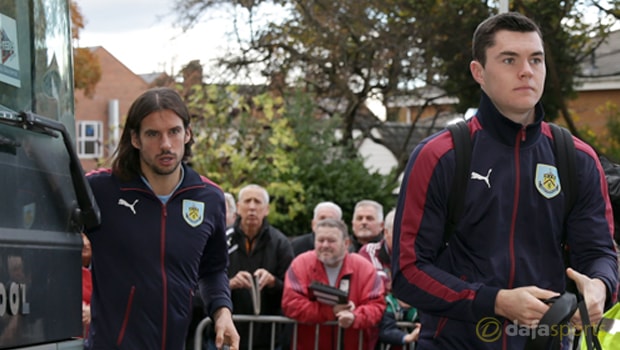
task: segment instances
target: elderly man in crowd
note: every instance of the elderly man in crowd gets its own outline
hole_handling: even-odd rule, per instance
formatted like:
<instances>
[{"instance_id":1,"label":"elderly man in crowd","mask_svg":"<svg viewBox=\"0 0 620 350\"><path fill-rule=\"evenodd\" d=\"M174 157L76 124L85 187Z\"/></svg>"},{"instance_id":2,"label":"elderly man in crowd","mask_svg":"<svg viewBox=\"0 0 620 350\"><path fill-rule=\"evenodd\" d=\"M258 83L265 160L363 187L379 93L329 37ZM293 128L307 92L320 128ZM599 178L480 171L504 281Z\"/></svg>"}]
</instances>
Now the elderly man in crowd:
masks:
<instances>
[{"instance_id":1,"label":"elderly man in crowd","mask_svg":"<svg viewBox=\"0 0 620 350\"><path fill-rule=\"evenodd\" d=\"M284 276L293 258L293 251L290 242L286 236L276 228L270 225L267 219L269 211L269 195L265 188L253 183L242 188L238 193L237 213L238 217L233 225L234 232L229 236L229 256L230 264L228 269L234 314L240 314L281 315L281 304ZM252 349L270 349L270 337L263 336L270 333L270 323L259 323L254 325L254 331L252 341ZM249 340L249 328L247 323L236 323L241 339L241 349L247 349ZM258 289L260 294L260 305L254 305L253 289Z\"/></svg>"}]
</instances>

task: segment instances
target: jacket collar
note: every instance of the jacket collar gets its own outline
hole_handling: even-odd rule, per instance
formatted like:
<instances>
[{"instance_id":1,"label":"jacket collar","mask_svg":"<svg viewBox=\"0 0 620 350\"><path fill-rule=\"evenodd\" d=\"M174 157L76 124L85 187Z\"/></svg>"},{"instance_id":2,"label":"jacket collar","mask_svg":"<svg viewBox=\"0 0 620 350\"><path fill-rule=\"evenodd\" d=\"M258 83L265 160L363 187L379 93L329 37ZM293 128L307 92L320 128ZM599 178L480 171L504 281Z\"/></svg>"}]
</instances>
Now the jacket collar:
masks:
<instances>
[{"instance_id":1,"label":"jacket collar","mask_svg":"<svg viewBox=\"0 0 620 350\"><path fill-rule=\"evenodd\" d=\"M379 244L380 244L380 248L378 257L381 262L386 265L391 265L391 256L384 238Z\"/></svg>"},{"instance_id":2,"label":"jacket collar","mask_svg":"<svg viewBox=\"0 0 620 350\"><path fill-rule=\"evenodd\" d=\"M350 234L350 239L349 252L351 252L355 253L359 251L364 244L360 242L354 234ZM383 240L383 231L381 231L380 234L372 238L368 243L375 243L379 242Z\"/></svg>"},{"instance_id":3,"label":"jacket collar","mask_svg":"<svg viewBox=\"0 0 620 350\"><path fill-rule=\"evenodd\" d=\"M516 141L522 129L522 125L514 122L500 113L495 106L486 93L482 91L481 101L476 116L482 126L491 136L502 143L512 147L516 146ZM541 101L535 105L535 118L534 122L528 125L525 130L526 133L525 138L522 142L522 146L526 146L535 142L541 133L541 124L544 118L544 112Z\"/></svg>"},{"instance_id":4,"label":"jacket collar","mask_svg":"<svg viewBox=\"0 0 620 350\"><path fill-rule=\"evenodd\" d=\"M201 176L185 163L180 163L183 168L184 174L182 182L177 190L187 187L196 186L204 186ZM143 182L139 175L126 182L121 182L120 185L121 190L141 189L144 190L151 191L149 187Z\"/></svg>"},{"instance_id":5,"label":"jacket collar","mask_svg":"<svg viewBox=\"0 0 620 350\"><path fill-rule=\"evenodd\" d=\"M350 275L354 273L352 266L350 266L347 262L351 253L347 252L342 262L342 265L339 273L339 277L338 279L339 281L342 277Z\"/></svg>"},{"instance_id":6,"label":"jacket collar","mask_svg":"<svg viewBox=\"0 0 620 350\"><path fill-rule=\"evenodd\" d=\"M265 232L269 230L269 223L267 217L265 217L256 235L252 240L258 242L263 240L261 237L265 235ZM237 235L240 235L244 237L247 237L241 228L240 224L241 220L241 218L239 215L233 225L234 231Z\"/></svg>"}]
</instances>

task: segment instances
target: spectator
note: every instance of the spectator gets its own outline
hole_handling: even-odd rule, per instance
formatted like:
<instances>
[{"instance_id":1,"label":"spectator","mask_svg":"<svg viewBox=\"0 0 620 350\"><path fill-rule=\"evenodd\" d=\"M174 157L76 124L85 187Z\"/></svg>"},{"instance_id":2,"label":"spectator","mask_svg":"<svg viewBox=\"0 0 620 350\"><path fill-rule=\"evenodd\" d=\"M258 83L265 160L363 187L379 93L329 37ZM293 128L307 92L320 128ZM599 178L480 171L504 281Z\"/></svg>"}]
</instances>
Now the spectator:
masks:
<instances>
[{"instance_id":1,"label":"spectator","mask_svg":"<svg viewBox=\"0 0 620 350\"><path fill-rule=\"evenodd\" d=\"M90 309L92 290L92 279L90 267L92 255L92 251L90 242L85 234L81 233L83 244L82 251L82 312L83 334L84 338L88 333L88 329L91 319L91 314Z\"/></svg>"},{"instance_id":2,"label":"spectator","mask_svg":"<svg viewBox=\"0 0 620 350\"><path fill-rule=\"evenodd\" d=\"M231 193L227 192L224 193L225 198L226 210L226 226L229 227L233 225L237 217L237 210L234 197Z\"/></svg>"},{"instance_id":3,"label":"spectator","mask_svg":"<svg viewBox=\"0 0 620 350\"><path fill-rule=\"evenodd\" d=\"M338 205L332 202L327 201L325 202L321 202L315 206L314 211L313 218L311 222L312 232L296 237L292 240L294 255L297 256L302 253L310 250L314 250L314 246L315 236L314 232L316 223L324 219L329 218L340 220L342 219L342 210Z\"/></svg>"},{"instance_id":4,"label":"spectator","mask_svg":"<svg viewBox=\"0 0 620 350\"><path fill-rule=\"evenodd\" d=\"M282 303L283 310L285 315L298 321L297 350L315 349L315 324L331 321L337 321L337 326L321 325L318 337L318 349L336 349L339 327L344 328L342 349L359 349L359 331L363 330L363 349L374 349L378 335L378 324L385 309L384 292L382 283L371 263L357 254L347 253L350 240L346 225L341 220L325 219L315 225L315 250L303 253L295 258L287 272ZM339 289L348 293L348 304L330 305L319 301L313 297L309 285L316 281Z\"/></svg>"},{"instance_id":5,"label":"spectator","mask_svg":"<svg viewBox=\"0 0 620 350\"><path fill-rule=\"evenodd\" d=\"M386 310L379 326L379 344L377 344L377 350L386 348L389 344L389 348L394 350L402 348L398 345L410 344L416 341L418 337L420 328L418 323L411 331L407 332L398 327L397 321L407 321L411 322L415 320L417 315L417 311L409 306L393 297L391 293L391 268L392 236L395 210L391 210L385 217L383 233L383 239L378 242L365 244L358 253L372 263L383 282L386 293Z\"/></svg>"},{"instance_id":6,"label":"spectator","mask_svg":"<svg viewBox=\"0 0 620 350\"><path fill-rule=\"evenodd\" d=\"M597 325L605 307L615 300L617 284L616 258L612 238L613 218L603 171L595 151L575 137L578 186L576 203L565 218L564 179L559 178L550 127L545 121L541 102L545 81L545 47L540 29L532 20L518 13L510 12L493 16L480 23L472 37L473 59L469 65L471 73L483 92L477 114L468 123L472 140L471 175L467 187L462 216L448 242L443 241L450 192L455 170L454 145L450 133L445 130L431 136L418 145L410 157L400 191L394 227L393 294L419 310L422 326L418 345L419 349L522 349L535 326L550 307L542 301L565 291L567 280L573 280L584 297L592 323ZM560 243L564 234L570 251L571 268L566 268ZM476 328L497 324L499 330L487 338ZM514 327L521 326L518 332L511 332L508 326ZM577 313L571 321L581 324Z\"/></svg>"},{"instance_id":7,"label":"spectator","mask_svg":"<svg viewBox=\"0 0 620 350\"><path fill-rule=\"evenodd\" d=\"M281 302L284 276L293 258L293 252L291 244L287 237L276 228L270 225L267 219L269 211L269 195L263 187L253 184L244 187L239 191L237 207L238 217L233 227L234 231L229 239L230 265L229 269L230 285L235 314L251 315L255 313L251 293L254 277L258 280L259 289L261 292L260 315L281 315ZM270 345L270 337L264 335L270 334L271 325L267 323L258 323L254 325L253 349L268 349ZM241 348L246 349L248 345L249 326L247 322L237 324L241 338Z\"/></svg>"},{"instance_id":8,"label":"spectator","mask_svg":"<svg viewBox=\"0 0 620 350\"><path fill-rule=\"evenodd\" d=\"M102 224L98 227L85 232L91 242L93 287L91 302L91 321L86 349L183 349L190 319L192 293L198 284L208 314L214 319L217 345L228 344L237 350L239 338L232 321L230 292L226 270L228 264L225 237L225 207L223 193L220 188L188 167L184 162L191 154L192 137L189 112L179 94L170 88L153 88L140 95L130 107L119 145L115 153L111 170L104 169L88 174L87 178L101 211Z\"/></svg>"},{"instance_id":9,"label":"spectator","mask_svg":"<svg viewBox=\"0 0 620 350\"><path fill-rule=\"evenodd\" d=\"M360 200L355 206L352 221L352 228L353 234L352 243L349 250L353 252L358 252L362 245L371 242L377 242L382 239L383 221L383 209L382 205L375 201L371 200Z\"/></svg>"}]
</instances>

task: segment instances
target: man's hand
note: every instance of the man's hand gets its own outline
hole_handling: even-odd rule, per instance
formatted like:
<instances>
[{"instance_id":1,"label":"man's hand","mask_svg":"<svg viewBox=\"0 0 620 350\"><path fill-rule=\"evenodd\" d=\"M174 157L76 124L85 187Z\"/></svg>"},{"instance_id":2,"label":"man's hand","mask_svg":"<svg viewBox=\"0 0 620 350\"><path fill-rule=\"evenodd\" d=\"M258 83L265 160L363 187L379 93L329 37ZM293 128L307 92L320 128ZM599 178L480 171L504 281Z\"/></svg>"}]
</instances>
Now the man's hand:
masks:
<instances>
[{"instance_id":1,"label":"man's hand","mask_svg":"<svg viewBox=\"0 0 620 350\"><path fill-rule=\"evenodd\" d=\"M405 344L408 344L417 341L419 337L419 335L421 328L421 324L419 323L415 323L414 325L414 329L409 333L405 335L404 339L403 339Z\"/></svg>"},{"instance_id":2,"label":"man's hand","mask_svg":"<svg viewBox=\"0 0 620 350\"><path fill-rule=\"evenodd\" d=\"M557 293L549 290L545 290L534 286L528 286L512 289L501 289L497 295L495 303L495 313L521 325L531 327L536 326L544 314L546 313L550 306L545 304L542 300L548 299L560 295Z\"/></svg>"},{"instance_id":3,"label":"man's hand","mask_svg":"<svg viewBox=\"0 0 620 350\"><path fill-rule=\"evenodd\" d=\"M216 335L215 340L215 345L217 349L222 349L223 345L228 345L231 350L238 350L239 348L240 337L236 329L232 320L231 312L228 308L222 307L214 313L214 320L215 327L214 327Z\"/></svg>"},{"instance_id":4,"label":"man's hand","mask_svg":"<svg viewBox=\"0 0 620 350\"><path fill-rule=\"evenodd\" d=\"M82 305L82 319L83 325L89 325L91 322L91 314L90 305L83 302Z\"/></svg>"},{"instance_id":5,"label":"man's hand","mask_svg":"<svg viewBox=\"0 0 620 350\"><path fill-rule=\"evenodd\" d=\"M599 279L592 279L585 275L578 272L571 268L567 268L566 272L568 277L575 282L578 290L583 296L586 304L591 324L596 326L603 316L606 297L606 285ZM577 311L571 319L572 323L579 328L583 325L579 311Z\"/></svg>"},{"instance_id":6,"label":"man's hand","mask_svg":"<svg viewBox=\"0 0 620 350\"><path fill-rule=\"evenodd\" d=\"M340 327L345 328L351 327L354 321L355 317L353 312L355 309L355 305L353 301L350 301L346 304L338 304L333 306L333 311L336 318Z\"/></svg>"},{"instance_id":7,"label":"man's hand","mask_svg":"<svg viewBox=\"0 0 620 350\"><path fill-rule=\"evenodd\" d=\"M254 273L254 276L258 277L259 286L259 290L261 290L265 287L273 287L275 286L276 278L268 271L266 269L260 268L261 269L257 269Z\"/></svg>"},{"instance_id":8,"label":"man's hand","mask_svg":"<svg viewBox=\"0 0 620 350\"><path fill-rule=\"evenodd\" d=\"M252 288L252 276L249 272L245 271L240 271L229 281L230 289L242 289L246 288L248 289Z\"/></svg>"},{"instance_id":9,"label":"man's hand","mask_svg":"<svg viewBox=\"0 0 620 350\"><path fill-rule=\"evenodd\" d=\"M355 318L355 316L352 311L348 310L342 310L335 314L337 315L336 316L338 321L338 325L343 328L348 328L352 326L354 322Z\"/></svg>"},{"instance_id":10,"label":"man's hand","mask_svg":"<svg viewBox=\"0 0 620 350\"><path fill-rule=\"evenodd\" d=\"M353 301L350 301L346 304L337 304L333 306L333 312L336 317L337 317L337 314L341 311L347 310L353 312L355 309L355 305Z\"/></svg>"}]
</instances>

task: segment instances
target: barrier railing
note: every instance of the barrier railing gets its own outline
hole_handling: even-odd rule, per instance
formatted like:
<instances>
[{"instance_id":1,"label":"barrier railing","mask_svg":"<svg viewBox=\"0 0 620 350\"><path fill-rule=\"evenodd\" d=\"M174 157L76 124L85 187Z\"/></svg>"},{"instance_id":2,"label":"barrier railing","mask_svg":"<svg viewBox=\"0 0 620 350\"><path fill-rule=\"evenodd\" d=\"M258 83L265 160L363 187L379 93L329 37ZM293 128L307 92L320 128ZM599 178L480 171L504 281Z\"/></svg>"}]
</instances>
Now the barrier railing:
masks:
<instances>
[{"instance_id":1,"label":"barrier railing","mask_svg":"<svg viewBox=\"0 0 620 350\"><path fill-rule=\"evenodd\" d=\"M248 341L248 349L253 349L253 336L255 323L271 323L270 334L270 349L276 349L276 329L278 324L292 324L293 326L291 341L291 349L297 350L297 343L298 323L296 320L282 316L258 315L239 315L235 314L232 321L239 322L249 322ZM205 331L211 326L212 320L208 317L202 320L197 326L194 335L194 350L203 350L203 340L205 335ZM326 325L331 326L337 325L337 321L332 321L320 324L315 324L315 332L314 349L318 350L320 326ZM396 323L401 329L414 328L414 323L401 321ZM363 350L363 328L358 331L359 337L359 349ZM338 332L337 345L337 349L333 350L340 350L342 332ZM408 349L413 350L415 346L413 343L409 345L403 345L403 349ZM389 350L390 346L381 346L382 350Z\"/></svg>"}]
</instances>

